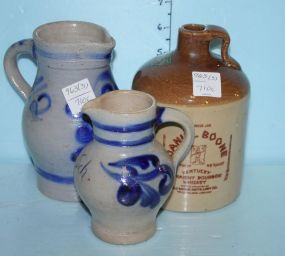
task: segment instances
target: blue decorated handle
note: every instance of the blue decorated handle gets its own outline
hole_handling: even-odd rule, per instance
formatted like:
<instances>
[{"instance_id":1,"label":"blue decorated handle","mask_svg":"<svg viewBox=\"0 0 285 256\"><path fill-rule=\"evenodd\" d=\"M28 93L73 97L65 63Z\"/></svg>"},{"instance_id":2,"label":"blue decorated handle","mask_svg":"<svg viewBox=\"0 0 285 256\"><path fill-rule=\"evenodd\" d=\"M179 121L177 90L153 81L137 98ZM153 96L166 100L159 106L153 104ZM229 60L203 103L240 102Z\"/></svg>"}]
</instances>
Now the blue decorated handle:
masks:
<instances>
[{"instance_id":1,"label":"blue decorated handle","mask_svg":"<svg viewBox=\"0 0 285 256\"><path fill-rule=\"evenodd\" d=\"M194 139L194 133L195 135L193 122L191 120L187 115L180 111L172 108L166 107L158 107L158 124L175 122L180 125L184 132L184 137L183 141L173 156L173 162L175 170L177 170L179 164L185 157L189 152L191 149Z\"/></svg>"},{"instance_id":2,"label":"blue decorated handle","mask_svg":"<svg viewBox=\"0 0 285 256\"><path fill-rule=\"evenodd\" d=\"M24 101L26 101L31 91L31 87L25 80L19 70L18 65L18 59L21 57L26 56L32 58L35 62L35 58L33 52L33 40L31 39L25 39L27 40L22 40L16 43L9 47L5 54L4 61L4 66L5 72L9 81L11 85L17 92Z\"/></svg>"}]
</instances>

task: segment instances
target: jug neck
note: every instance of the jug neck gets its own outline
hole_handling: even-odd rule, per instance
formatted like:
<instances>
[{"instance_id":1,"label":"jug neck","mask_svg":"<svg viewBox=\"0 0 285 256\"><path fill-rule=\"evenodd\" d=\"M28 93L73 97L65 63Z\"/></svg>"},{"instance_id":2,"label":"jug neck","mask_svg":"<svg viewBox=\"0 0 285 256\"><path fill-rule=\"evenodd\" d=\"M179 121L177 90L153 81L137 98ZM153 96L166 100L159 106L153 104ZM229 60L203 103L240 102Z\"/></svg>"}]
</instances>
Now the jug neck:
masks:
<instances>
[{"instance_id":1,"label":"jug neck","mask_svg":"<svg viewBox=\"0 0 285 256\"><path fill-rule=\"evenodd\" d=\"M209 47L210 47L210 43L211 39L209 36L209 34L204 32L205 27L202 25L193 24L189 25L186 25L180 28L179 30L177 47L176 54L174 55L180 59L204 60L206 61L212 58Z\"/></svg>"}]
</instances>

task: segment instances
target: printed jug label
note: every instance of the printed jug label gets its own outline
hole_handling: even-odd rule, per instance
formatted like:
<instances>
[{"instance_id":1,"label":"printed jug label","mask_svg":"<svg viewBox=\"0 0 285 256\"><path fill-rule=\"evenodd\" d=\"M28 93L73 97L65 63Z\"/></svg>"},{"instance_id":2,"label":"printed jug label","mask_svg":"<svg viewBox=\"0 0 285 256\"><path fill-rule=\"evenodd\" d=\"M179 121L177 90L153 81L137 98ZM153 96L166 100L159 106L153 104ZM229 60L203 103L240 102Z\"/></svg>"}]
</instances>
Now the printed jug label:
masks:
<instances>
[{"instance_id":1,"label":"printed jug label","mask_svg":"<svg viewBox=\"0 0 285 256\"><path fill-rule=\"evenodd\" d=\"M171 106L179 109L186 113L192 118L195 128L195 139L191 151L185 158L178 168L174 187L171 198L166 205L166 209L182 211L203 211L222 207L234 199L239 193L243 157L244 139L244 128L246 116L246 110L247 98L233 103L202 107L195 107ZM156 139L160 142L171 156L173 155L183 140L183 130L175 126L169 126L163 128L158 131Z\"/></svg>"}]
</instances>

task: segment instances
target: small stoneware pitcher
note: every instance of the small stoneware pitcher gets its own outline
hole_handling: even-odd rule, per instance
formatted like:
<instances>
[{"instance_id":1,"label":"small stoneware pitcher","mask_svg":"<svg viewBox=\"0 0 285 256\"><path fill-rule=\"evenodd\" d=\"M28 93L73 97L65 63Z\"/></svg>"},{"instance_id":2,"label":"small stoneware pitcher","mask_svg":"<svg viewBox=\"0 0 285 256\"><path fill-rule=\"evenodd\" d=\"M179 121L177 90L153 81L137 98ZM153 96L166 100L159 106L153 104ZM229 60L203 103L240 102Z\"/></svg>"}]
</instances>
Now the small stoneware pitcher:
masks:
<instances>
[{"instance_id":1,"label":"small stoneware pitcher","mask_svg":"<svg viewBox=\"0 0 285 256\"><path fill-rule=\"evenodd\" d=\"M141 242L149 238L155 231L155 221L158 211L170 194L173 184L177 165L189 151L193 142L194 130L191 120L183 113L174 109L157 107L155 99L151 95L137 91L122 91L110 92L86 103L83 107L82 111L89 116L93 124L94 140L84 148L77 159L74 174L76 188L83 201L90 210L92 217L92 229L96 236L108 242L118 244L128 244ZM154 139L156 126L173 121L184 129L184 141L171 159L161 144Z\"/></svg>"},{"instance_id":2,"label":"small stoneware pitcher","mask_svg":"<svg viewBox=\"0 0 285 256\"><path fill-rule=\"evenodd\" d=\"M90 23L75 21L61 21L42 25L33 32L33 39L22 40L14 44L7 50L4 61L5 71L10 82L25 102L22 125L23 133L27 148L38 174L38 187L46 195L55 199L67 201L74 201L78 200L74 186L73 169L76 158L84 146L93 139L92 127L89 123L83 121L80 110L83 104L93 98L111 90L117 89L110 68L111 53L115 45L115 41L102 26ZM17 66L17 59L22 56L29 56L37 63L37 74L32 87L24 80Z\"/></svg>"}]
</instances>

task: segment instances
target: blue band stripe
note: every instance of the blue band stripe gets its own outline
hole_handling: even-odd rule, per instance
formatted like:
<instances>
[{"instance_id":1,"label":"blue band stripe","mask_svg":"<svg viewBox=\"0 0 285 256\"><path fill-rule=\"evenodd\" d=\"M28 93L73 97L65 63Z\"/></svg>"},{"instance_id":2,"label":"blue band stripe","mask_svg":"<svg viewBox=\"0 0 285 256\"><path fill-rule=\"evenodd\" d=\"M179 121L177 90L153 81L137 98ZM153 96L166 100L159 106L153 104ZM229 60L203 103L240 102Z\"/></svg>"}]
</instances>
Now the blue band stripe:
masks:
<instances>
[{"instance_id":1,"label":"blue band stripe","mask_svg":"<svg viewBox=\"0 0 285 256\"><path fill-rule=\"evenodd\" d=\"M162 118L162 116L165 111L165 107L159 107L161 106L157 107L157 124L159 125L163 123Z\"/></svg>"},{"instance_id":2,"label":"blue band stripe","mask_svg":"<svg viewBox=\"0 0 285 256\"><path fill-rule=\"evenodd\" d=\"M145 144L150 142L154 139L154 135L153 134L149 136L141 138L141 139L133 141L119 141L107 140L97 136L97 135L94 134L94 138L96 141L107 145L120 147L125 146L131 147L132 146L137 146Z\"/></svg>"},{"instance_id":3,"label":"blue band stripe","mask_svg":"<svg viewBox=\"0 0 285 256\"><path fill-rule=\"evenodd\" d=\"M107 131L114 132L122 133L137 132L145 130L152 128L154 124L156 121L156 119L154 119L143 123L126 126L113 126L100 123L94 120L92 120L93 125L97 128Z\"/></svg>"},{"instance_id":4,"label":"blue band stripe","mask_svg":"<svg viewBox=\"0 0 285 256\"><path fill-rule=\"evenodd\" d=\"M46 178L48 180L52 181L56 183L65 184L69 185L74 184L74 178L73 176L69 176L65 177L53 174L50 173L36 166L35 167L35 168L38 174L44 178Z\"/></svg>"},{"instance_id":5,"label":"blue band stripe","mask_svg":"<svg viewBox=\"0 0 285 256\"><path fill-rule=\"evenodd\" d=\"M61 53L59 52L55 53L46 51L42 49L36 48L35 51L36 55L40 55L40 56L52 59L61 60L72 60L85 59L104 60L110 60L111 56L111 52L105 53L92 53L86 54L68 53Z\"/></svg>"}]
</instances>

